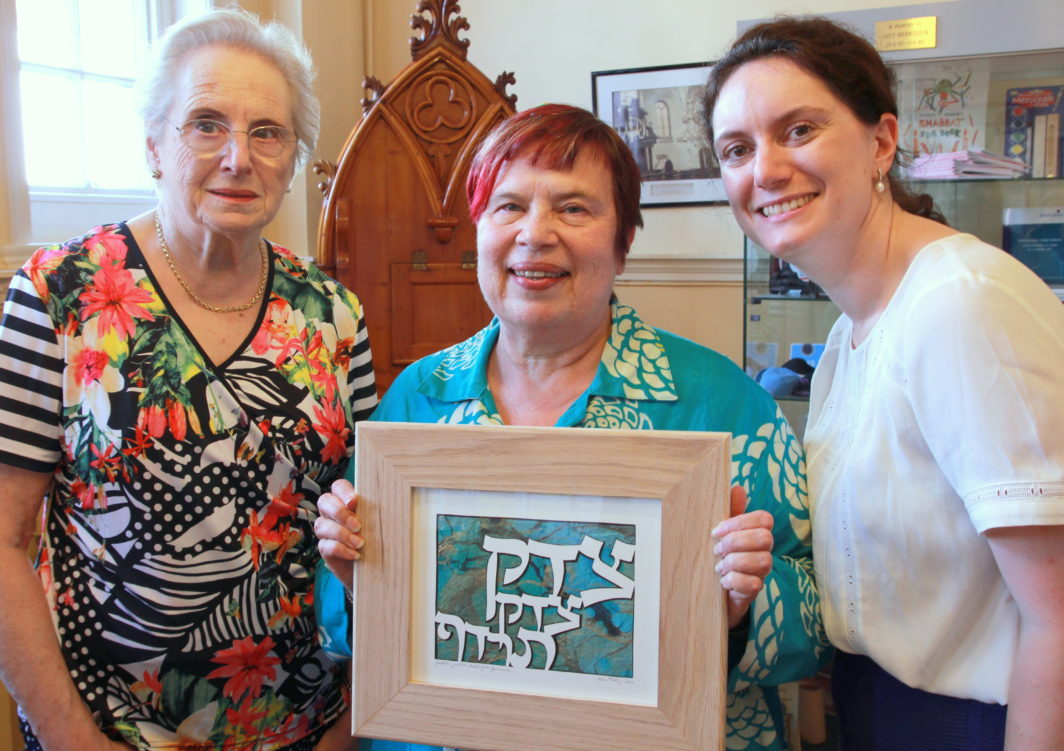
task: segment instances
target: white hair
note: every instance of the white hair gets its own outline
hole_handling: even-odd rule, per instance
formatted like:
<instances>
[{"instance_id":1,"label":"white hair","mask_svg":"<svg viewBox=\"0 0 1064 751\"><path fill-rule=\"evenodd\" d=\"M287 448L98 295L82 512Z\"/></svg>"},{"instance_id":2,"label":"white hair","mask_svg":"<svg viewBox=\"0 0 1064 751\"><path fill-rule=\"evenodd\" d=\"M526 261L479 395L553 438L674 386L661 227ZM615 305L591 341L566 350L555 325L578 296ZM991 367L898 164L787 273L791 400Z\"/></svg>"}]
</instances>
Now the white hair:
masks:
<instances>
[{"instance_id":1,"label":"white hair","mask_svg":"<svg viewBox=\"0 0 1064 751\"><path fill-rule=\"evenodd\" d=\"M167 113L173 104L174 85L182 62L188 54L200 48L213 45L226 46L257 53L278 68L289 85L291 94L293 131L297 139L296 170L301 169L309 159L316 145L320 126L320 106L313 89L315 73L310 55L305 46L292 32L276 21L262 23L256 15L236 7L213 10L187 18L169 27L153 46L150 62L137 84L138 106L148 137L158 138Z\"/></svg>"}]
</instances>

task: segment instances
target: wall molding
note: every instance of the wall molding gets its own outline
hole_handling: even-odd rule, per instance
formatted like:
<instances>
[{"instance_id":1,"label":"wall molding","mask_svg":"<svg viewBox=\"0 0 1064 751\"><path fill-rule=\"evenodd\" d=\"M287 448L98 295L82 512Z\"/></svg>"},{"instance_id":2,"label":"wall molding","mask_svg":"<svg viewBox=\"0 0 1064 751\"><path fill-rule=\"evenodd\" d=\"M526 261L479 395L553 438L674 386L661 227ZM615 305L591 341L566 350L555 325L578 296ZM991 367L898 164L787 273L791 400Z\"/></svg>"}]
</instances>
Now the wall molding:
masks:
<instances>
[{"instance_id":1,"label":"wall molding","mask_svg":"<svg viewBox=\"0 0 1064 751\"><path fill-rule=\"evenodd\" d=\"M662 282L692 284L718 283L731 284L742 284L744 261L740 258L640 257L628 258L624 273L616 279L620 283Z\"/></svg>"}]
</instances>

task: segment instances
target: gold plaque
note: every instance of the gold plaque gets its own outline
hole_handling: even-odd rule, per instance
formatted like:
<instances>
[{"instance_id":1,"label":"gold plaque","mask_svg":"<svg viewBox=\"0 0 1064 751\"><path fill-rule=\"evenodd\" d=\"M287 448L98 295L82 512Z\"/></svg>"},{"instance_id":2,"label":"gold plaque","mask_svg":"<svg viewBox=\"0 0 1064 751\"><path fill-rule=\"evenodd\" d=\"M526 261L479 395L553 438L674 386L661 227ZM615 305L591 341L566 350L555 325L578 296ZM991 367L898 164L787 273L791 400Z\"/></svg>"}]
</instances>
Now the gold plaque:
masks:
<instances>
[{"instance_id":1,"label":"gold plaque","mask_svg":"<svg viewBox=\"0 0 1064 751\"><path fill-rule=\"evenodd\" d=\"M937 16L928 16L879 22L875 23L875 46L878 51L889 51L934 48L937 44Z\"/></svg>"}]
</instances>

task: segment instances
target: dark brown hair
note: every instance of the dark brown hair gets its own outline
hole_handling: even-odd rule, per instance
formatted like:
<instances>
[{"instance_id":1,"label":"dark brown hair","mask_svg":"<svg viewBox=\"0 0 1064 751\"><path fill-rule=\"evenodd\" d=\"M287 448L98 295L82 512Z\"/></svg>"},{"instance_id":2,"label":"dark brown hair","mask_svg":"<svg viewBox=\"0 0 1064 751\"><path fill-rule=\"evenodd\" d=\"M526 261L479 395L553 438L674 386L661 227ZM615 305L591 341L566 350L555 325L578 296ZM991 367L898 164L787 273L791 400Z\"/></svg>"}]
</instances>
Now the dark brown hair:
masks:
<instances>
[{"instance_id":1,"label":"dark brown hair","mask_svg":"<svg viewBox=\"0 0 1064 751\"><path fill-rule=\"evenodd\" d=\"M790 61L822 82L860 121L870 125L878 124L883 114L898 114L894 75L871 44L857 33L834 21L818 16L794 17L783 16L754 26L745 31L712 68L703 99L703 116L708 142L713 143L712 115L722 87L733 73L747 63L774 56ZM892 169L888 175L894 200L903 210L944 223L945 219L934 205L930 195L912 193L899 182ZM894 162L896 167L905 157L900 150L895 153Z\"/></svg>"},{"instance_id":2,"label":"dark brown hair","mask_svg":"<svg viewBox=\"0 0 1064 751\"><path fill-rule=\"evenodd\" d=\"M466 188L471 218L476 223L485 209L504 164L526 157L531 164L554 170L571 170L579 153L585 149L602 158L610 173L618 225L615 242L618 259L623 260L630 247L630 238L635 228L643 226L640 208L641 173L631 151L614 129L586 110L574 106L558 104L544 104L512 115L494 128L475 152L468 174Z\"/></svg>"}]
</instances>

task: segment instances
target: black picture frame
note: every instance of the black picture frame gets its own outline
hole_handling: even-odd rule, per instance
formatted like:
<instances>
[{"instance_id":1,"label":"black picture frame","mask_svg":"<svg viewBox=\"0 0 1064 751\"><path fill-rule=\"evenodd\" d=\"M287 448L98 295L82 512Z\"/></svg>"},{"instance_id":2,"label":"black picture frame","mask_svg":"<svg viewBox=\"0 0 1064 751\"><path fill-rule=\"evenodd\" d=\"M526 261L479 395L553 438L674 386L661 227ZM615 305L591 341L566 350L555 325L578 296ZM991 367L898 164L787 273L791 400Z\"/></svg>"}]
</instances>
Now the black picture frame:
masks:
<instances>
[{"instance_id":1,"label":"black picture frame","mask_svg":"<svg viewBox=\"0 0 1064 751\"><path fill-rule=\"evenodd\" d=\"M598 117L615 128L632 150L643 176L641 207L655 207L728 204L719 168L706 141L701 112L702 91L712 66L712 61L649 67L598 71L591 72L593 111Z\"/></svg>"}]
</instances>

